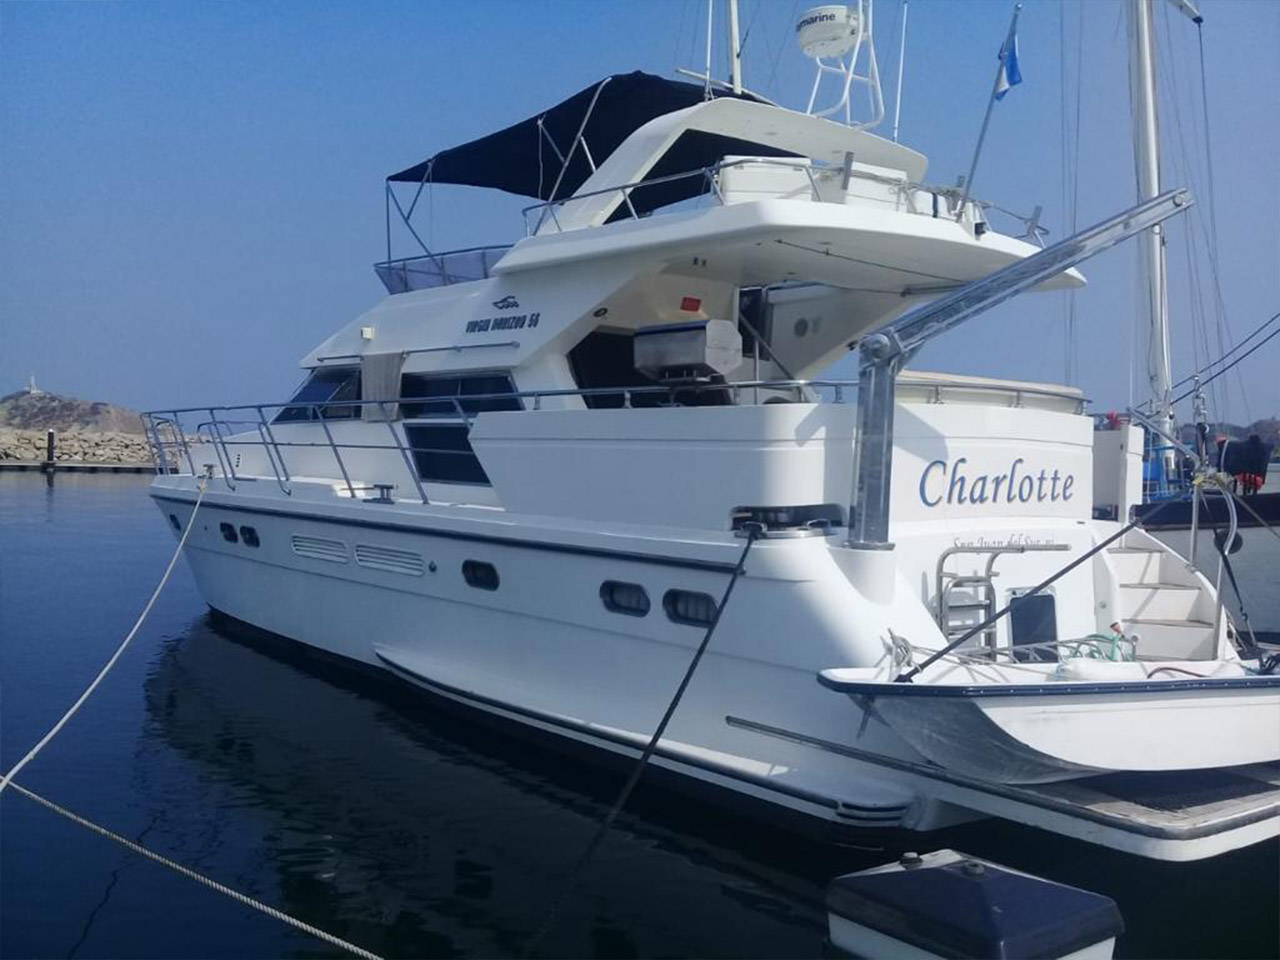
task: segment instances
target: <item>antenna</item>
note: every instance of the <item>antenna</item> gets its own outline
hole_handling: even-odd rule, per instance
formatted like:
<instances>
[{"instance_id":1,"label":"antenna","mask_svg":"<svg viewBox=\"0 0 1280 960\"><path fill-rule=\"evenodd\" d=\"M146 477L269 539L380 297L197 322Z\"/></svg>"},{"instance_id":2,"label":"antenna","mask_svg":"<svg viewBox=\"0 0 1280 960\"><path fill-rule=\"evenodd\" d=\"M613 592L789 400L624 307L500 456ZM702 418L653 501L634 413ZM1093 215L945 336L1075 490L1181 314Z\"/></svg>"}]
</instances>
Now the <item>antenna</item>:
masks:
<instances>
[{"instance_id":1,"label":"antenna","mask_svg":"<svg viewBox=\"0 0 1280 960\"><path fill-rule=\"evenodd\" d=\"M872 34L872 16L873 0L859 0L856 4L847 6L838 4L813 7L801 15L795 26L796 38L803 53L815 61L816 71L806 113L821 117L832 116L843 109L844 123L860 128L871 128L880 123L884 116L884 106ZM855 80L867 87L870 99L871 119L854 125L851 116L850 90ZM834 105L823 110L814 110L823 77L829 73L843 80L840 98ZM855 68L865 47L867 72L859 75Z\"/></svg>"}]
</instances>

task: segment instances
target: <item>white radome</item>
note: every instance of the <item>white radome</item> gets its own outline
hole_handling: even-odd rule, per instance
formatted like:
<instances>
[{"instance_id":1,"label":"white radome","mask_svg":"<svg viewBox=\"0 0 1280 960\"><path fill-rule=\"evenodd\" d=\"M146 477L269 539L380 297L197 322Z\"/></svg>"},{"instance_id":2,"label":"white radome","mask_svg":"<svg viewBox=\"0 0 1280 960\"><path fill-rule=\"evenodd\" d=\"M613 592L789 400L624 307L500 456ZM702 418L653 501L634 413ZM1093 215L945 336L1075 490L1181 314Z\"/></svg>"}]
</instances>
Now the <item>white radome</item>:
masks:
<instances>
[{"instance_id":1,"label":"white radome","mask_svg":"<svg viewBox=\"0 0 1280 960\"><path fill-rule=\"evenodd\" d=\"M841 57L854 48L859 25L857 12L849 7L837 3L810 8L798 20L796 26L796 37L803 53L813 59Z\"/></svg>"}]
</instances>

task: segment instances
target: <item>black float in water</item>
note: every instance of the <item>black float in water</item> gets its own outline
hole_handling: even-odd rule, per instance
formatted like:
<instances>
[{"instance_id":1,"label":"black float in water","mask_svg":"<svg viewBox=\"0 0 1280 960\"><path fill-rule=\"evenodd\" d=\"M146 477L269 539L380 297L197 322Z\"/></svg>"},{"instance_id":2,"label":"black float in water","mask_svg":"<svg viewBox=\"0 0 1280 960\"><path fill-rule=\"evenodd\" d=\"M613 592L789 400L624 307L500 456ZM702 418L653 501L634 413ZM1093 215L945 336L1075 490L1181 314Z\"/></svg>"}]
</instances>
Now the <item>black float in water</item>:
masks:
<instances>
[{"instance_id":1,"label":"black float in water","mask_svg":"<svg viewBox=\"0 0 1280 960\"><path fill-rule=\"evenodd\" d=\"M1124 927L1116 903L1108 897L1054 882L950 850L943 850L921 856L909 852L898 862L839 877L829 883L826 899L831 943L844 954L852 957L945 958L1071 958L1075 960L1108 960Z\"/></svg>"}]
</instances>

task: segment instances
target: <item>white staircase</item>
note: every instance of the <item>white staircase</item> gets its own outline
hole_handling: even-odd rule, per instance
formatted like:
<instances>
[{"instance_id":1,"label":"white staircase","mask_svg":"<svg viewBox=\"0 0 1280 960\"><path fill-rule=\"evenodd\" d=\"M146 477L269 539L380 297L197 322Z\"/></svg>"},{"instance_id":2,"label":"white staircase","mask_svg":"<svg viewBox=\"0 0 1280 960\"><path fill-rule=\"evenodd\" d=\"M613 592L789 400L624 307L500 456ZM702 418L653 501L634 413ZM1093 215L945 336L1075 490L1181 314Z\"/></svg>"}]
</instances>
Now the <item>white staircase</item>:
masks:
<instances>
[{"instance_id":1,"label":"white staircase","mask_svg":"<svg viewBox=\"0 0 1280 960\"><path fill-rule=\"evenodd\" d=\"M1216 601L1209 583L1176 554L1147 534L1134 531L1105 553L1106 560L1114 578L1111 621L1120 621L1126 634L1138 636L1137 655L1141 660L1182 660L1211 659L1217 654Z\"/></svg>"}]
</instances>

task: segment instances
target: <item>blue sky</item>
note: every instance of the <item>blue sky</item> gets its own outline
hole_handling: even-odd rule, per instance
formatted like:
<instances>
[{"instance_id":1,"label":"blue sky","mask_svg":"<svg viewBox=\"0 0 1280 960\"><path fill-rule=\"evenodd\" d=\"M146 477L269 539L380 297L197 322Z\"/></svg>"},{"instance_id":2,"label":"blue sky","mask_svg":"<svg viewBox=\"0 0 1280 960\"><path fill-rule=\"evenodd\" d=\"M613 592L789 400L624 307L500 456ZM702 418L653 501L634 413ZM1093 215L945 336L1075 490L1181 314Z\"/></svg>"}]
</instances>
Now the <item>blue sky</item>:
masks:
<instances>
[{"instance_id":1,"label":"blue sky","mask_svg":"<svg viewBox=\"0 0 1280 960\"><path fill-rule=\"evenodd\" d=\"M370 265L383 250L382 178L440 149L516 121L609 73L702 65L702 0L427 3L230 3L0 3L0 392L18 388L32 371L48 389L140 407L279 399L298 381L297 358L382 295ZM998 105L975 184L976 195L1022 213L1040 204L1056 239L1068 221L1063 184L1063 47L1068 111L1073 116L1080 52L1081 136L1065 152L1078 165L1081 226L1124 207L1133 197L1123 10L1114 0L1028 0L1020 23L1023 83ZM1238 340L1280 307L1280 4L1260 0L1202 0L1225 322ZM967 168L1012 4L911 0L900 138L930 157L930 180L948 183ZM1209 225L1195 27L1159 4L1167 183L1189 183L1202 203L1170 232L1175 373L1217 354L1217 310L1193 310L1194 295L1213 303L1205 243ZM1021 297L928 348L916 366L1030 379L1063 380L1064 297L1056 294ZM1136 253L1130 244L1085 265L1092 285L1078 295L1078 381L1099 411L1127 404L1130 388ZM808 5L781 0L741 0L746 84L789 106L803 106L811 73L789 36L795 15ZM518 198L463 188L439 188L427 226L438 247L511 241L521 232ZM1223 414L1240 421L1280 413L1280 341L1271 341L1217 399ZM876 32L887 99L892 103L900 1L878 0ZM719 24L715 32L717 73L725 74ZM1186 267L1190 231L1197 270Z\"/></svg>"}]
</instances>

